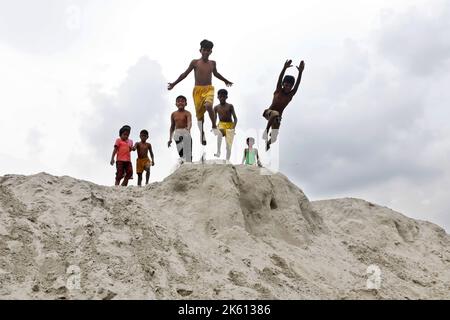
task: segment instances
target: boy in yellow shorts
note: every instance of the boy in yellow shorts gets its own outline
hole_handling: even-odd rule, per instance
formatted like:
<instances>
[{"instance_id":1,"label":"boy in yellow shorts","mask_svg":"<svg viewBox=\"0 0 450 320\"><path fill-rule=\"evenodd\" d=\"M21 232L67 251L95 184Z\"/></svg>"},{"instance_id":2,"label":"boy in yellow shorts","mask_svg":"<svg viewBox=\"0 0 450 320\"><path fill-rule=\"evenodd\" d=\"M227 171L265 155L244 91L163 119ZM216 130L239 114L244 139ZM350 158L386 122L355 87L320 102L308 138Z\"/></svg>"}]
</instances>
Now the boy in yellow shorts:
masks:
<instances>
[{"instance_id":1,"label":"boy in yellow shorts","mask_svg":"<svg viewBox=\"0 0 450 320\"><path fill-rule=\"evenodd\" d=\"M210 40L204 40L200 42L201 49L200 47L201 58L192 60L185 72L180 75L176 81L168 84L168 90L172 90L177 84L187 77L192 70L194 70L195 80L195 86L193 92L194 101L198 126L200 131L200 137L202 145L206 145L206 141L203 127L204 121L204 115L207 110L212 124L213 133L217 134L217 128L215 122L215 117L213 109L214 92L214 88L212 85L212 75L225 82L226 86L230 87L233 83L224 78L221 74L218 73L215 61L209 60L209 57L212 52L213 44Z\"/></svg>"},{"instance_id":2,"label":"boy in yellow shorts","mask_svg":"<svg viewBox=\"0 0 450 320\"><path fill-rule=\"evenodd\" d=\"M140 137L141 141L135 144L134 149L137 150L138 156L136 163L136 170L138 177L138 186L141 186L142 182L142 175L143 171L146 171L146 186L149 182L150 174L150 167L155 165L154 159L154 155L153 153L151 144L146 142L149 136L147 129L140 132ZM148 153L150 153L151 159L148 157Z\"/></svg>"},{"instance_id":3,"label":"boy in yellow shorts","mask_svg":"<svg viewBox=\"0 0 450 320\"><path fill-rule=\"evenodd\" d=\"M222 89L218 91L218 97L220 104L214 107L214 111L216 119L218 114L219 117L217 143L217 152L215 156L220 158L221 152L222 137L225 137L226 143L226 160L229 161L231 156L231 150L235 132L234 131L238 120L237 119L233 105L226 102L228 97L228 93L226 89Z\"/></svg>"}]
</instances>

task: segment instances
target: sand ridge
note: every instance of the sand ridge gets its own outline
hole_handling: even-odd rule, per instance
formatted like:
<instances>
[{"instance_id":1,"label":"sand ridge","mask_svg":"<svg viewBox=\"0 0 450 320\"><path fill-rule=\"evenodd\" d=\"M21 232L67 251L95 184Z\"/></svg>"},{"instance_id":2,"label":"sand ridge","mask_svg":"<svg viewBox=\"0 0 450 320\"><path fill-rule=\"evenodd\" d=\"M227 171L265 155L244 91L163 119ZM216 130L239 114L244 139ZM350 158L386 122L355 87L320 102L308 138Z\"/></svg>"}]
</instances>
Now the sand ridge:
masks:
<instances>
[{"instance_id":1,"label":"sand ridge","mask_svg":"<svg viewBox=\"0 0 450 320\"><path fill-rule=\"evenodd\" d=\"M440 227L428 222L415 220L381 206L363 200L348 198L310 202L304 193L282 174L261 175L257 167L211 164L184 164L164 180L144 187L106 187L64 176L57 177L42 173L30 176L6 175L0 178L0 299L351 299L450 299L450 236Z\"/></svg>"}]
</instances>

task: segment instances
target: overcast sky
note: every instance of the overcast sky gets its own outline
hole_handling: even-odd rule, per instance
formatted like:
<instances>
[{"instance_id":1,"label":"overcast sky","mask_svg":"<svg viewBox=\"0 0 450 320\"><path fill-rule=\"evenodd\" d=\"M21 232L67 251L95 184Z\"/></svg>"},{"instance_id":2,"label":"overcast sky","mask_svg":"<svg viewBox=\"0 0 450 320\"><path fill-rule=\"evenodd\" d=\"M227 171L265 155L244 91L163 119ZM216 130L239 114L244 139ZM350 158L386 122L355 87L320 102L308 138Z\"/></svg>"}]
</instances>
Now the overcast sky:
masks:
<instances>
[{"instance_id":1,"label":"overcast sky","mask_svg":"<svg viewBox=\"0 0 450 320\"><path fill-rule=\"evenodd\" d=\"M240 162L245 136L254 135L263 151L259 132L264 126L262 111L270 104L277 77L285 60L290 57L297 65L302 58L306 65L300 90L284 113L279 142L280 170L301 188L311 200L348 196L362 198L394 209L414 218L432 221L450 230L450 90L450 1L393 0L339 1L168 1L155 3L151 1L51 0L0 0L0 125L5 134L0 151L0 175L11 173L30 174L44 171L57 175L68 175L106 185L113 184L115 169L108 164L113 144L122 125L129 124L132 128L131 138L137 140L140 129L148 128L155 153L156 166L152 168L152 181L161 180L172 171L177 157L174 147L167 149L170 113L175 110L174 100L179 93L188 97L188 110L194 113L192 94L193 74L168 93L166 83L175 80L193 58L199 57L199 42L206 37L215 43L211 59L216 60L219 72L235 84L229 91L229 101L235 106L239 122L232 160L236 163ZM194 125L194 161L200 157L197 129ZM212 156L215 140L208 132L208 156ZM215 79L216 90L224 87L223 83ZM291 68L287 73L297 76L296 68Z\"/></svg>"}]
</instances>

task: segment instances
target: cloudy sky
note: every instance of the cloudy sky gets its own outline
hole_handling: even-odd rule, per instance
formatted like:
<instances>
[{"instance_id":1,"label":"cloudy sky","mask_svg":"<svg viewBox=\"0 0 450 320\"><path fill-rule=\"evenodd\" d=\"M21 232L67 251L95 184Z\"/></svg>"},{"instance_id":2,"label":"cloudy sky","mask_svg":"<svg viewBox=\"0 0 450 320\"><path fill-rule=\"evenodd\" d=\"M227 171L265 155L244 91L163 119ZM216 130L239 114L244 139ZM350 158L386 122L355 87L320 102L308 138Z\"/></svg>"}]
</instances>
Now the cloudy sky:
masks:
<instances>
[{"instance_id":1,"label":"cloudy sky","mask_svg":"<svg viewBox=\"0 0 450 320\"><path fill-rule=\"evenodd\" d=\"M413 217L434 222L450 230L450 90L450 2L441 0L289 1L173 1L167 2L103 0L0 0L0 125L5 135L0 152L0 175L11 173L30 174L44 171L57 175L68 175L106 185L113 183L115 169L108 164L114 141L122 124L132 125L132 138L136 140L140 129L147 128L155 151L156 166L152 168L152 181L161 180L172 171L177 157L175 150L167 148L170 113L175 110L174 101L179 93L188 96L188 110L193 111L192 91L193 74L169 93L165 83L175 80L193 58L198 57L199 42L206 37L216 43L211 58L217 61L218 71L236 84L229 91L229 101L235 105L239 122L232 160L236 163L240 161L245 136L259 137L264 124L261 113L270 103L278 74L285 60L290 57L297 65L302 58L306 65L300 90L284 114L278 149L280 170L305 191L311 200L349 196L358 197L389 207ZM198 134L194 126L194 158L199 158ZM208 155L212 157L214 137L209 133ZM218 90L225 85L216 79L214 83ZM296 69L292 67L287 73L297 76Z\"/></svg>"}]
</instances>

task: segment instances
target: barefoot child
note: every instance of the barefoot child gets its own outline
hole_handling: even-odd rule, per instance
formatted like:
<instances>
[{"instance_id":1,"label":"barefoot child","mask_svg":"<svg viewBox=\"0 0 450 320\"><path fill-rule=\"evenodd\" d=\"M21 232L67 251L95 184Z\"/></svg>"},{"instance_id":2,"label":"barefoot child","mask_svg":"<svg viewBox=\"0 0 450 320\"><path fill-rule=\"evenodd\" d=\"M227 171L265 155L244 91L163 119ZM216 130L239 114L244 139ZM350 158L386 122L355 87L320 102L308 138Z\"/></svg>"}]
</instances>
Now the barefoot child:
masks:
<instances>
[{"instance_id":1,"label":"barefoot child","mask_svg":"<svg viewBox=\"0 0 450 320\"><path fill-rule=\"evenodd\" d=\"M217 153L214 155L219 158L221 154L221 150L222 138L225 137L226 143L226 160L229 161L231 156L231 150L234 137L234 131L238 120L237 119L233 105L226 102L226 100L228 97L228 93L226 89L222 89L218 91L218 97L220 104L214 107L214 111L216 119L218 114L219 118L218 128L219 132L217 136Z\"/></svg>"},{"instance_id":2,"label":"barefoot child","mask_svg":"<svg viewBox=\"0 0 450 320\"><path fill-rule=\"evenodd\" d=\"M128 186L128 180L132 178L133 172L131 160L131 153L134 149L133 142L129 137L131 129L129 126L125 125L120 129L119 134L120 138L116 140L112 154L110 163L113 167L114 163L114 158L117 154L116 169L116 174L115 185L118 186L122 178L123 178L122 186Z\"/></svg>"},{"instance_id":3,"label":"barefoot child","mask_svg":"<svg viewBox=\"0 0 450 320\"><path fill-rule=\"evenodd\" d=\"M182 162L192 162L192 139L190 134L190 130L192 125L191 113L185 109L187 102L186 97L182 96L178 96L176 99L176 106L179 109L171 114L171 124L169 136L168 147L170 147L172 143L172 139L174 139L176 143L177 149Z\"/></svg>"},{"instance_id":4,"label":"barefoot child","mask_svg":"<svg viewBox=\"0 0 450 320\"><path fill-rule=\"evenodd\" d=\"M255 141L254 138L250 137L246 140L248 147L249 148L245 148L243 157L242 164L251 165L257 165L261 167L258 151L255 147L254 149L253 146Z\"/></svg>"},{"instance_id":5,"label":"barefoot child","mask_svg":"<svg viewBox=\"0 0 450 320\"><path fill-rule=\"evenodd\" d=\"M181 81L186 78L192 70L194 70L195 80L195 86L193 92L197 121L198 126L200 130L200 139L202 145L206 145L206 141L203 127L204 121L204 115L207 110L212 124L213 131L216 135L216 127L213 109L214 92L214 88L212 85L212 75L225 82L226 86L231 86L232 83L219 74L216 67L216 62L208 59L212 52L213 44L210 40L204 40L200 43L201 49L200 47L201 58L199 59L192 60L186 71L180 75L176 81L168 84L168 90L172 89Z\"/></svg>"},{"instance_id":6,"label":"barefoot child","mask_svg":"<svg viewBox=\"0 0 450 320\"><path fill-rule=\"evenodd\" d=\"M135 144L134 149L137 150L138 157L136 161L136 170L138 177L138 186L141 186L142 182L142 174L145 169L146 172L146 186L149 182L150 174L150 167L155 165L154 159L154 155L153 153L151 144L146 142L149 136L148 131L146 130L141 130L140 137L141 141ZM151 159L147 156L150 152Z\"/></svg>"},{"instance_id":7,"label":"barefoot child","mask_svg":"<svg viewBox=\"0 0 450 320\"><path fill-rule=\"evenodd\" d=\"M303 60L297 68L299 73L296 83L294 77L288 75L284 77L285 71L292 66L292 60L287 60L279 76L276 89L271 106L263 112L263 117L269 121L264 132L263 139L266 140L266 151L270 149L270 144L275 142L277 138L283 111L296 93L300 84L303 71L305 65ZM269 129L272 128L271 133L269 137Z\"/></svg>"}]
</instances>

